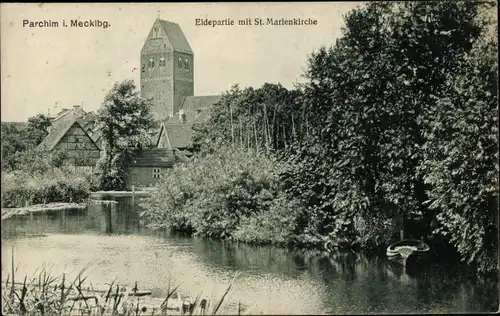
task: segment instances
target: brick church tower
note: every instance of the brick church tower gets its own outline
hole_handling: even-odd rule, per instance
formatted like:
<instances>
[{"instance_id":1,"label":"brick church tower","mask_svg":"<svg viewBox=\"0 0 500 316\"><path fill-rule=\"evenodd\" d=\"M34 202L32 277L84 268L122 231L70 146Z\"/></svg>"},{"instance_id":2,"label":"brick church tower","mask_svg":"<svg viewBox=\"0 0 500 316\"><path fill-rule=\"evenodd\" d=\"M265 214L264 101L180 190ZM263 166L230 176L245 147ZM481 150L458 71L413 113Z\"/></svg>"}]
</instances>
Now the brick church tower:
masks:
<instances>
[{"instance_id":1,"label":"brick church tower","mask_svg":"<svg viewBox=\"0 0 500 316\"><path fill-rule=\"evenodd\" d=\"M194 54L179 25L175 23L163 20L158 18L154 23L144 44L141 50L141 96L147 98L152 98L153 107L152 112L156 120L162 120L170 118L177 114L185 96L194 96Z\"/></svg>"}]
</instances>

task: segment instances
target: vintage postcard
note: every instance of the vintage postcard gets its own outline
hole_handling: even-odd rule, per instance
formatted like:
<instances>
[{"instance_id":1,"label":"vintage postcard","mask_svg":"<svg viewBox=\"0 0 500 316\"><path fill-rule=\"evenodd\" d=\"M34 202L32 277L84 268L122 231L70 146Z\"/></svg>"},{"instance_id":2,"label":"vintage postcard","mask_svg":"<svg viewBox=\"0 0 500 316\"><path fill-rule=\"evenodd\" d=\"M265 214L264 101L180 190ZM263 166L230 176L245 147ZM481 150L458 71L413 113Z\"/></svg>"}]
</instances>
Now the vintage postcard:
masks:
<instances>
[{"instance_id":1,"label":"vintage postcard","mask_svg":"<svg viewBox=\"0 0 500 316\"><path fill-rule=\"evenodd\" d=\"M121 3L1 4L1 151L2 315L229 315L474 313L498 311L499 246L498 181L498 25L496 1L410 1L402 2L259 3Z\"/></svg>"}]
</instances>

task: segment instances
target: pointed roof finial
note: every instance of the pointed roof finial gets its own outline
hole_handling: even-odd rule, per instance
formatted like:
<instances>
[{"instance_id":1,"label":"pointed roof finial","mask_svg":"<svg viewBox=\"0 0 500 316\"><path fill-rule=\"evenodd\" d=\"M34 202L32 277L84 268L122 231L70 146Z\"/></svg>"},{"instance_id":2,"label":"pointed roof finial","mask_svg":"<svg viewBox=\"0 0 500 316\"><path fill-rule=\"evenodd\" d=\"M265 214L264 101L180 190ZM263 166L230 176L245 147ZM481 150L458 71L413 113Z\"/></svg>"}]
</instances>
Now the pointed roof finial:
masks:
<instances>
[{"instance_id":1,"label":"pointed roof finial","mask_svg":"<svg viewBox=\"0 0 500 316\"><path fill-rule=\"evenodd\" d=\"M161 13L159 9L158 10L158 17L156 18L160 19L161 17Z\"/></svg>"}]
</instances>

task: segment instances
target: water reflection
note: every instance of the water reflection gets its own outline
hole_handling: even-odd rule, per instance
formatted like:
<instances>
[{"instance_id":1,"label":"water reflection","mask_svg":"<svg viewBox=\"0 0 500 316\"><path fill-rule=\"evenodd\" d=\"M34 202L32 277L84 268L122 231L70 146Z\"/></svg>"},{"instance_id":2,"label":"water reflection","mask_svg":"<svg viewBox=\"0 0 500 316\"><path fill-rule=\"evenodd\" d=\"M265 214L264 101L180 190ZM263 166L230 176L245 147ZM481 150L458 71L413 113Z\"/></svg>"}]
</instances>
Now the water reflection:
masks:
<instances>
[{"instance_id":1,"label":"water reflection","mask_svg":"<svg viewBox=\"0 0 500 316\"><path fill-rule=\"evenodd\" d=\"M117 277L120 282L130 284L138 280L145 286L161 288L167 279L172 278L174 282L183 282L184 291L195 296L201 289L206 293L222 293L236 271L240 271L240 275L229 297L226 312L234 312L233 308L240 301L248 313L282 313L316 314L321 313L350 314L354 313L469 312L492 311L497 309L498 290L496 283L480 284L467 277L462 268L450 266L444 267L426 258L416 257L408 262L406 273L399 264L392 264L383 257L365 257L351 252L329 255L316 251L301 251L269 246L265 247L201 238L196 238L151 231L142 226L137 213L139 209L129 198L119 198L118 204L92 205L86 210L69 210L58 212L35 213L2 221L2 270L9 270L3 263L9 261L9 247L14 246L26 272L32 271L43 262L72 266L74 271L93 259L98 269L91 276L96 283L110 282L109 278Z\"/></svg>"}]
</instances>

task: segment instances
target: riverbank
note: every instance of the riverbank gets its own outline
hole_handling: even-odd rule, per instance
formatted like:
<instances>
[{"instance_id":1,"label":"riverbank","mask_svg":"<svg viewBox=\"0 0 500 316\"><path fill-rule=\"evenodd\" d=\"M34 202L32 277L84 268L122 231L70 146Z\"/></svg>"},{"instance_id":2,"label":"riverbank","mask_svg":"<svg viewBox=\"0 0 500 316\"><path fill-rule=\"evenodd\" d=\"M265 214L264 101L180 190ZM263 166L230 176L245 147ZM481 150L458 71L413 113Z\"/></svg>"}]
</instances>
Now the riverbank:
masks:
<instances>
[{"instance_id":1,"label":"riverbank","mask_svg":"<svg viewBox=\"0 0 500 316\"><path fill-rule=\"evenodd\" d=\"M53 211L61 211L71 209L79 209L81 210L86 209L89 204L116 204L119 202L112 200L106 200L90 199L85 202L79 203L53 202L52 203L40 204L31 205L23 207L11 208L1 208L1 219L5 220L14 216L20 216L27 215L31 213Z\"/></svg>"},{"instance_id":2,"label":"riverbank","mask_svg":"<svg viewBox=\"0 0 500 316\"><path fill-rule=\"evenodd\" d=\"M90 197L92 198L113 197L125 197L140 196L138 197L144 196L148 196L157 189L153 188L140 188L140 189L128 191L95 191L90 193Z\"/></svg>"},{"instance_id":3,"label":"riverbank","mask_svg":"<svg viewBox=\"0 0 500 316\"><path fill-rule=\"evenodd\" d=\"M131 191L97 191L89 193L89 197L86 201L78 203L64 202L55 202L35 204L22 207L2 207L1 212L1 219L5 220L13 216L21 216L36 212L57 211L72 209L85 209L90 203L99 204L116 204L119 202L112 200L107 200L104 198L115 197L142 197L149 196L154 189L144 188L143 189Z\"/></svg>"},{"instance_id":4,"label":"riverbank","mask_svg":"<svg viewBox=\"0 0 500 316\"><path fill-rule=\"evenodd\" d=\"M53 211L58 211L70 209L84 209L87 207L87 203L60 203L54 202L56 203L38 204L32 205L24 207L14 208L1 208L1 219L5 220L13 216L20 216L25 215L36 212Z\"/></svg>"}]
</instances>

